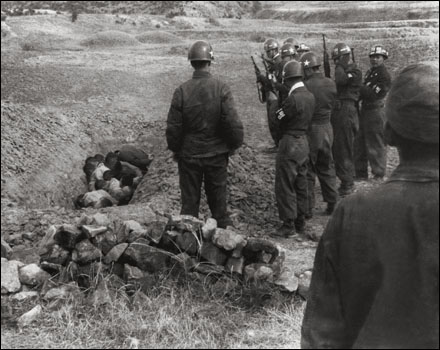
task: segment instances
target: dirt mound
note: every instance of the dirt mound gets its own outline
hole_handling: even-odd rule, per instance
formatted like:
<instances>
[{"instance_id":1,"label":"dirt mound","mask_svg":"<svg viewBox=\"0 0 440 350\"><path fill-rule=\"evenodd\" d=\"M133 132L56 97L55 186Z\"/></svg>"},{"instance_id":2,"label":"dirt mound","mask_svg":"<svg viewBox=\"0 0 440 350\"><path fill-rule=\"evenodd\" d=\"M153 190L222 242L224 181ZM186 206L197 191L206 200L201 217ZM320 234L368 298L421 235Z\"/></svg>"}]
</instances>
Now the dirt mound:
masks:
<instances>
[{"instance_id":1,"label":"dirt mound","mask_svg":"<svg viewBox=\"0 0 440 350\"><path fill-rule=\"evenodd\" d=\"M131 35L124 32L118 31L104 31L96 34L81 42L81 45L91 47L108 47L131 46L136 46L141 44L136 38Z\"/></svg>"},{"instance_id":2,"label":"dirt mound","mask_svg":"<svg viewBox=\"0 0 440 350\"><path fill-rule=\"evenodd\" d=\"M25 51L42 51L61 50L78 49L78 46L69 39L65 37L59 35L43 32L34 32L29 34L24 37L19 39L20 47Z\"/></svg>"},{"instance_id":3,"label":"dirt mound","mask_svg":"<svg viewBox=\"0 0 440 350\"><path fill-rule=\"evenodd\" d=\"M145 32L136 36L136 38L139 42L144 43L160 44L169 43L177 44L182 42L182 39L175 35L174 34L162 31L148 31L150 32Z\"/></svg>"}]
</instances>

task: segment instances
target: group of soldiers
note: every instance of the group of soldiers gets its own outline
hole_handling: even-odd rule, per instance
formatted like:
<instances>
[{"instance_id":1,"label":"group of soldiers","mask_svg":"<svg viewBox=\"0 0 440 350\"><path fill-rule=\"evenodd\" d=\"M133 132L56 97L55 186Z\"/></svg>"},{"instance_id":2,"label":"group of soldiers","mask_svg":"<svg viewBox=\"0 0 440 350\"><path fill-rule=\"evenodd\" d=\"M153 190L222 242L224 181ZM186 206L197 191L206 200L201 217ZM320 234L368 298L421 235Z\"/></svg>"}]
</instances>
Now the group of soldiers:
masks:
<instances>
[{"instance_id":1,"label":"group of soldiers","mask_svg":"<svg viewBox=\"0 0 440 350\"><path fill-rule=\"evenodd\" d=\"M286 43L279 50L276 41L270 39L264 44L273 76L261 74L258 78L267 107L272 136L277 146L275 189L279 214L283 224L274 234L283 238L304 230L305 218L311 215L314 178L318 175L330 219L318 245L302 329L301 348L383 348L434 349L439 347L439 195L439 66L421 63L408 66L399 73L390 90L390 79L382 62L389 56L382 46L374 46L370 53L371 67L362 83L361 72L350 59L351 49L343 43L337 44L332 52L335 68L334 81L320 73L320 58L313 52L303 52L300 57L297 50L306 46ZM197 41L189 49L188 58L194 70L193 77L175 89L168 115L166 133L167 144L178 164L182 204L181 214L198 217L202 182L206 191L209 208L220 229L232 225L226 206L228 157L243 143L243 126L237 113L230 87L210 74L210 65L214 57L211 45L205 41ZM368 161L375 177L381 178L385 175L386 157L385 143L398 149L400 164L387 181L368 193L356 193L343 199L335 206L337 198L352 193L354 177L367 178ZM338 194L335 173L342 182ZM388 95L384 114L384 98L389 89Z\"/></svg>"},{"instance_id":2,"label":"group of soldiers","mask_svg":"<svg viewBox=\"0 0 440 350\"><path fill-rule=\"evenodd\" d=\"M277 151L275 191L280 218L284 224L272 235L285 237L304 232L305 220L312 217L315 204L314 188L316 176L319 180L324 201L327 203L326 214L332 214L339 197L343 197L353 192L355 179L368 179L368 164L369 162L375 179L383 179L386 168L386 147L383 140L384 114L384 99L391 85L391 80L384 63L389 53L381 46L374 46L369 53L371 66L362 83L362 74L352 58L352 51L348 45L340 43L335 46L331 56L335 65L334 80L320 72L321 57L304 44L295 45L293 38L286 39L281 47L275 39L271 38L264 42L266 74L257 73L257 81L262 102L266 102L269 130L275 145L269 152ZM340 188L336 189L336 177L340 179Z\"/></svg>"}]
</instances>

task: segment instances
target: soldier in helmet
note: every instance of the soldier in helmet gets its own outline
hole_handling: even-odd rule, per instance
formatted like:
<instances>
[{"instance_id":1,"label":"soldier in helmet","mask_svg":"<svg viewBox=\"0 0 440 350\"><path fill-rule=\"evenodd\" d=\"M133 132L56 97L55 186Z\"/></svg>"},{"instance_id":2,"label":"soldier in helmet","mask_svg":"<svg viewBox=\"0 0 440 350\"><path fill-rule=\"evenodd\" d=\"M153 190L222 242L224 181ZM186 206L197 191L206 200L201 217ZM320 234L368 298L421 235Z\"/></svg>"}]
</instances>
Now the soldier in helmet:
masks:
<instances>
[{"instance_id":1,"label":"soldier in helmet","mask_svg":"<svg viewBox=\"0 0 440 350\"><path fill-rule=\"evenodd\" d=\"M354 186L354 138L359 128L358 113L356 104L359 97L359 93L362 83L362 74L354 62L350 63L350 58L351 50L349 46L343 43L338 43L332 51L332 58L335 64L335 80L337 88L337 98L331 119L334 135L333 153L337 176L341 182L339 189L339 195L344 196L352 193Z\"/></svg>"},{"instance_id":2,"label":"soldier in helmet","mask_svg":"<svg viewBox=\"0 0 440 350\"><path fill-rule=\"evenodd\" d=\"M282 104L283 98L287 97L288 89L287 91L286 85L283 84L283 79L282 75L283 69L286 63L297 58L297 53L295 49L293 44L288 43L282 45L280 49L280 53L281 61L275 67L275 73L276 83L273 85L278 92L278 96L280 97L280 102Z\"/></svg>"},{"instance_id":3,"label":"soldier in helmet","mask_svg":"<svg viewBox=\"0 0 440 350\"><path fill-rule=\"evenodd\" d=\"M259 77L258 81L262 83L266 97L270 94L275 92L274 85L277 81L275 75L280 64L282 60L280 55L278 42L274 38L270 38L265 41L264 45L264 49L267 59L263 57L263 58L267 64L268 70L268 76L262 75ZM269 130L272 138L276 146L268 148L266 152L272 153L277 151L278 143L278 139L276 127L276 122L273 115L269 110L269 104L267 104L267 115Z\"/></svg>"},{"instance_id":4,"label":"soldier in helmet","mask_svg":"<svg viewBox=\"0 0 440 350\"><path fill-rule=\"evenodd\" d=\"M239 148L243 141L243 126L237 114L230 88L224 83L213 77L210 73L211 62L214 58L211 45L205 41L196 41L189 49L188 59L194 69L192 78L178 87L174 93L168 115L166 133L168 148L175 154L178 164L182 204L181 214L198 217L202 182L203 180L209 207L220 228L224 228L232 223L227 211L226 203L227 187L227 169L229 154Z\"/></svg>"},{"instance_id":5,"label":"soldier in helmet","mask_svg":"<svg viewBox=\"0 0 440 350\"><path fill-rule=\"evenodd\" d=\"M333 137L333 130L330 122L331 114L335 101L337 92L335 82L329 78L327 78L320 72L321 60L314 52L307 52L302 55L300 59L304 69L305 80L304 82L307 88L315 96L315 107L310 128L308 134L310 153L309 163L307 176L308 180L308 207L307 218L312 217L313 210L315 203L314 188L316 175L318 176L324 201L327 203L326 214L332 214L338 198L336 186L336 176L334 162L332 153Z\"/></svg>"},{"instance_id":6,"label":"soldier in helmet","mask_svg":"<svg viewBox=\"0 0 440 350\"><path fill-rule=\"evenodd\" d=\"M305 53L310 51L310 47L303 43L299 43L301 44L297 45L296 49L299 56L300 56Z\"/></svg>"},{"instance_id":7,"label":"soldier in helmet","mask_svg":"<svg viewBox=\"0 0 440 350\"><path fill-rule=\"evenodd\" d=\"M275 65L282 61L281 60L279 49L279 44L275 39L271 38L268 38L264 43L264 50L267 58L266 60L270 73L274 74L275 72Z\"/></svg>"},{"instance_id":8,"label":"soldier in helmet","mask_svg":"<svg viewBox=\"0 0 440 350\"><path fill-rule=\"evenodd\" d=\"M292 37L288 37L288 38L284 40L283 44L287 44L288 43L293 45L296 51L299 47L300 46L295 43L295 39Z\"/></svg>"},{"instance_id":9,"label":"soldier in helmet","mask_svg":"<svg viewBox=\"0 0 440 350\"><path fill-rule=\"evenodd\" d=\"M359 124L359 132L356 137L355 142L355 166L356 178L361 179L368 179L368 163L370 163L372 173L375 179L381 179L385 175L386 167L386 146L383 139L384 121L384 101L387 93L391 85L391 78L384 64L384 60L388 59L388 52L381 46L374 46L369 53L371 67L367 72L365 77L364 84L360 90L360 94L361 108Z\"/></svg>"},{"instance_id":10,"label":"soldier in helmet","mask_svg":"<svg viewBox=\"0 0 440 350\"><path fill-rule=\"evenodd\" d=\"M279 127L280 139L276 162L275 194L280 218L283 223L281 227L271 235L282 237L292 237L296 232L303 233L305 224L305 216L307 209L307 167L309 148L306 133L309 128L315 105L315 100L313 96L305 87L303 81L303 72L301 63L293 60L285 64L283 71L283 81L289 92L276 114Z\"/></svg>"},{"instance_id":11,"label":"soldier in helmet","mask_svg":"<svg viewBox=\"0 0 440 350\"><path fill-rule=\"evenodd\" d=\"M271 90L266 92L266 97L268 118L272 123L272 128L271 133L277 146L278 145L280 137L278 125L276 121L276 112L281 104L287 97L289 90L285 84L283 84L283 79L282 75L283 69L286 63L296 58L297 54L292 44L288 43L283 45L280 49L280 53L281 61L275 65L275 70L274 75L275 81L270 83L266 81L266 84L271 84ZM269 149L270 153L274 149ZM266 80L268 79L264 77Z\"/></svg>"},{"instance_id":12,"label":"soldier in helmet","mask_svg":"<svg viewBox=\"0 0 440 350\"><path fill-rule=\"evenodd\" d=\"M385 137L388 144L397 147L400 155L400 163L388 181L368 193L359 193L344 199L339 203L322 236L317 249L307 305L303 321L301 347L307 349L439 349L439 131L439 69L437 65L418 64L406 67L394 81L387 99Z\"/></svg>"}]
</instances>

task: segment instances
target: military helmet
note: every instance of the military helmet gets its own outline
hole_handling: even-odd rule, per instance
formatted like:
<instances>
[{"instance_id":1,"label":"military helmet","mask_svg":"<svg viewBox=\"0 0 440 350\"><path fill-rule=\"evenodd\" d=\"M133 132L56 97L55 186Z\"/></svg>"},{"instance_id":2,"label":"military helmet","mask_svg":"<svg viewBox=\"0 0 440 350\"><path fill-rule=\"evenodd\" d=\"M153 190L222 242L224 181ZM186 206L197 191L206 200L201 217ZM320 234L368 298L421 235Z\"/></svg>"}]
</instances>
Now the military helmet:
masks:
<instances>
[{"instance_id":1,"label":"military helmet","mask_svg":"<svg viewBox=\"0 0 440 350\"><path fill-rule=\"evenodd\" d=\"M332 59L335 59L340 57L343 55L350 54L351 52L351 50L349 46L343 43L338 43L334 48L332 52Z\"/></svg>"},{"instance_id":2,"label":"military helmet","mask_svg":"<svg viewBox=\"0 0 440 350\"><path fill-rule=\"evenodd\" d=\"M308 52L310 51L310 47L309 47L303 43L299 43L301 44L297 45L297 52L300 53Z\"/></svg>"},{"instance_id":3,"label":"military helmet","mask_svg":"<svg viewBox=\"0 0 440 350\"><path fill-rule=\"evenodd\" d=\"M283 44L290 43L290 44L294 44L294 38L292 37L288 37L290 38L285 39L283 43Z\"/></svg>"},{"instance_id":4,"label":"military helmet","mask_svg":"<svg viewBox=\"0 0 440 350\"><path fill-rule=\"evenodd\" d=\"M274 49L278 49L279 48L279 44L278 43L275 39L271 38L268 38L264 43L264 51L266 52Z\"/></svg>"},{"instance_id":5,"label":"military helmet","mask_svg":"<svg viewBox=\"0 0 440 350\"><path fill-rule=\"evenodd\" d=\"M298 77L303 77L303 72L302 65L301 63L294 60L288 62L284 65L282 74L283 80L285 80L289 78Z\"/></svg>"},{"instance_id":6,"label":"military helmet","mask_svg":"<svg viewBox=\"0 0 440 350\"><path fill-rule=\"evenodd\" d=\"M189 50L188 55L188 60L191 61L210 61L214 60L214 58L213 51L211 46L208 42L199 40L194 43L193 43Z\"/></svg>"},{"instance_id":7,"label":"military helmet","mask_svg":"<svg viewBox=\"0 0 440 350\"><path fill-rule=\"evenodd\" d=\"M303 54L302 54L300 58L300 61L303 65L304 69L321 66L321 60L319 56L313 52L307 52Z\"/></svg>"},{"instance_id":8,"label":"military helmet","mask_svg":"<svg viewBox=\"0 0 440 350\"><path fill-rule=\"evenodd\" d=\"M281 51L281 58L283 58L289 56L293 56L297 53L293 45L294 44L289 43L285 43L282 47L281 45L280 53Z\"/></svg>"},{"instance_id":9,"label":"military helmet","mask_svg":"<svg viewBox=\"0 0 440 350\"><path fill-rule=\"evenodd\" d=\"M382 55L386 60L388 57L388 51L381 46L380 45L372 47L370 51L369 56L376 55Z\"/></svg>"}]
</instances>

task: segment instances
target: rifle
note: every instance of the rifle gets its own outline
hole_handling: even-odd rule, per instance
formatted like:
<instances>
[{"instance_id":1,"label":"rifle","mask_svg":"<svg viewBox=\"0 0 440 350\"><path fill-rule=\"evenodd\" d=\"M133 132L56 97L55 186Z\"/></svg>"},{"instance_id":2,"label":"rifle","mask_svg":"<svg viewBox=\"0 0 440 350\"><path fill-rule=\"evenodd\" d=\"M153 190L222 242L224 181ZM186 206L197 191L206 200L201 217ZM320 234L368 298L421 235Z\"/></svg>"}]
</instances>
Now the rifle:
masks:
<instances>
[{"instance_id":1,"label":"rifle","mask_svg":"<svg viewBox=\"0 0 440 350\"><path fill-rule=\"evenodd\" d=\"M331 77L331 70L329 60L329 56L327 50L325 36L325 34L322 34L323 42L323 46L324 52L323 56L324 60L324 72L326 77L329 78Z\"/></svg>"},{"instance_id":2,"label":"rifle","mask_svg":"<svg viewBox=\"0 0 440 350\"><path fill-rule=\"evenodd\" d=\"M354 48L351 48L351 52L352 58L353 63L356 63L354 52Z\"/></svg>"},{"instance_id":3,"label":"rifle","mask_svg":"<svg viewBox=\"0 0 440 350\"><path fill-rule=\"evenodd\" d=\"M266 101L266 97L263 88L262 83L258 80L260 79L259 77L261 74L261 72L256 63L252 55L251 54L251 59L254 66L255 74L256 74L257 82L256 80L258 94L259 100L261 103L265 103Z\"/></svg>"},{"instance_id":4,"label":"rifle","mask_svg":"<svg viewBox=\"0 0 440 350\"><path fill-rule=\"evenodd\" d=\"M276 90L274 86L274 82L276 82L274 74L270 72L268 65L268 62L271 62L264 57L262 53L260 56L263 62L264 68L265 68L266 76L267 80L270 85L270 91L274 91L273 92Z\"/></svg>"}]
</instances>

